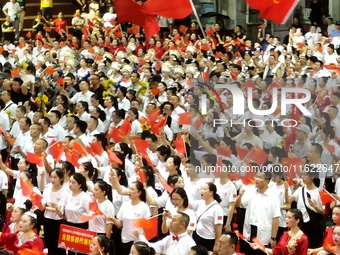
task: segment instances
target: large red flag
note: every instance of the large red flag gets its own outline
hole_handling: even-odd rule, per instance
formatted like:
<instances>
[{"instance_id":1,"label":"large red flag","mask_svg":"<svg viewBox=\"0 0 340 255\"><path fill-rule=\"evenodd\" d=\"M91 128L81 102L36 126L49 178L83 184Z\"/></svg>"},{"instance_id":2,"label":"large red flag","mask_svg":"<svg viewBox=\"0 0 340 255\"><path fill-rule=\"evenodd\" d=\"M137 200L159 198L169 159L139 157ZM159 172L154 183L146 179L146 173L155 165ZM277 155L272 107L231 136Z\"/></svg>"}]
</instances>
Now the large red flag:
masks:
<instances>
[{"instance_id":1,"label":"large red flag","mask_svg":"<svg viewBox=\"0 0 340 255\"><path fill-rule=\"evenodd\" d=\"M44 165L43 158L42 154L36 154L28 152L27 151L26 155L28 162L35 164L40 167L43 167Z\"/></svg>"},{"instance_id":2,"label":"large red flag","mask_svg":"<svg viewBox=\"0 0 340 255\"><path fill-rule=\"evenodd\" d=\"M43 198L42 196L34 192L33 192L30 197L30 199L32 203L32 205L37 207L40 208L38 209L42 211L44 210L41 204L41 202Z\"/></svg>"},{"instance_id":3,"label":"large red flag","mask_svg":"<svg viewBox=\"0 0 340 255\"><path fill-rule=\"evenodd\" d=\"M298 4L299 0L260 0L262 1L256 0L246 0L247 4L252 8L258 10L260 13L260 18L270 20L276 23L282 24L286 22L291 13L297 4Z\"/></svg>"},{"instance_id":4,"label":"large red flag","mask_svg":"<svg viewBox=\"0 0 340 255\"><path fill-rule=\"evenodd\" d=\"M160 29L157 21L154 15L148 12L148 10L144 6L140 5L133 0L115 0L114 3L117 15L117 20L122 23L127 22L135 24L141 26L145 30L146 38L147 39L151 38L154 35L158 33ZM174 9L170 10L173 12Z\"/></svg>"},{"instance_id":5,"label":"large red flag","mask_svg":"<svg viewBox=\"0 0 340 255\"><path fill-rule=\"evenodd\" d=\"M120 140L122 140L124 136L120 130L120 129L115 128L117 127L113 127L111 128L110 128L108 133L108 137L113 139L115 143L118 143L122 141Z\"/></svg>"},{"instance_id":6,"label":"large red flag","mask_svg":"<svg viewBox=\"0 0 340 255\"><path fill-rule=\"evenodd\" d=\"M108 148L106 148L109 158L110 163L111 162L114 162L119 164L123 164L123 163L117 156L117 155Z\"/></svg>"},{"instance_id":7,"label":"large red flag","mask_svg":"<svg viewBox=\"0 0 340 255\"><path fill-rule=\"evenodd\" d=\"M169 1L165 0L148 0L143 4L145 7L149 12L150 13L154 15L159 15L163 17L175 19L183 19L193 13L193 9L190 0L173 0Z\"/></svg>"},{"instance_id":8,"label":"large red flag","mask_svg":"<svg viewBox=\"0 0 340 255\"><path fill-rule=\"evenodd\" d=\"M64 149L63 150L62 142L57 142L50 146L50 149L49 149L52 155L55 159L56 162L59 162Z\"/></svg>"},{"instance_id":9,"label":"large red flag","mask_svg":"<svg viewBox=\"0 0 340 255\"><path fill-rule=\"evenodd\" d=\"M119 128L119 130L123 136L127 136L130 132L131 134L131 123L129 118L128 118L124 119L124 120L122 124Z\"/></svg>"},{"instance_id":10,"label":"large red flag","mask_svg":"<svg viewBox=\"0 0 340 255\"><path fill-rule=\"evenodd\" d=\"M28 197L30 197L33 191L33 189L32 185L29 184L27 179L20 178L20 184L22 191L23 196Z\"/></svg>"},{"instance_id":11,"label":"large red flag","mask_svg":"<svg viewBox=\"0 0 340 255\"><path fill-rule=\"evenodd\" d=\"M96 200L95 200L89 203L89 210L95 213L96 214L100 215L104 215L100 210L98 204Z\"/></svg>"},{"instance_id":12,"label":"large red flag","mask_svg":"<svg viewBox=\"0 0 340 255\"><path fill-rule=\"evenodd\" d=\"M332 203L332 201L336 200L328 191L324 190L320 190L319 192L321 201L322 201L322 205L324 205Z\"/></svg>"},{"instance_id":13,"label":"large red flag","mask_svg":"<svg viewBox=\"0 0 340 255\"><path fill-rule=\"evenodd\" d=\"M267 160L268 158L268 154L257 145L256 145L254 146L253 146L249 153L248 157L254 162L260 166L264 164Z\"/></svg>"}]
</instances>

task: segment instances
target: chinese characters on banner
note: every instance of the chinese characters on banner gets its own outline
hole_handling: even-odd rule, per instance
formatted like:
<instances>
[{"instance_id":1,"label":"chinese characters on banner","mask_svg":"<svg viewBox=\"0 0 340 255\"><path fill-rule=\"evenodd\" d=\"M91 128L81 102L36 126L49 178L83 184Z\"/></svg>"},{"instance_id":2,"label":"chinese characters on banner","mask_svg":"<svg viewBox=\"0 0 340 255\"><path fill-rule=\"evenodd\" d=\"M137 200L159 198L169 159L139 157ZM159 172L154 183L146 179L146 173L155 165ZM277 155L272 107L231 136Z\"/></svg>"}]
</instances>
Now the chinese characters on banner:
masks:
<instances>
[{"instance_id":1,"label":"chinese characters on banner","mask_svg":"<svg viewBox=\"0 0 340 255\"><path fill-rule=\"evenodd\" d=\"M61 248L87 254L90 252L90 244L92 243L92 239L97 235L95 232L83 229L70 226L62 224L60 227L60 231L58 245Z\"/></svg>"}]
</instances>

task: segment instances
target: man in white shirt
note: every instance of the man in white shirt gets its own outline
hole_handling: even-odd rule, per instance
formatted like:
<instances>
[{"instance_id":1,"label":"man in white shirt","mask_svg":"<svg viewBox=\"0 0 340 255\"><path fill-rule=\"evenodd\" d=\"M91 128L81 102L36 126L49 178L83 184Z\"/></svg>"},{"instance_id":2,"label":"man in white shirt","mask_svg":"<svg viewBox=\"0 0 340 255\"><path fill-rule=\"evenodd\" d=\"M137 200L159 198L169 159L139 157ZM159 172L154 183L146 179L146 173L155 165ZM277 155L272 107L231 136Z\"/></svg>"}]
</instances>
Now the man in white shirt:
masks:
<instances>
[{"instance_id":1,"label":"man in white shirt","mask_svg":"<svg viewBox=\"0 0 340 255\"><path fill-rule=\"evenodd\" d=\"M89 82L86 80L84 80L80 82L79 86L80 92L76 93L70 100L69 98L69 103L74 104L75 104L81 101L87 102L90 107L91 103L91 97L94 93L89 90L90 86ZM67 92L65 90L65 96L69 97L68 96Z\"/></svg>"},{"instance_id":2,"label":"man in white shirt","mask_svg":"<svg viewBox=\"0 0 340 255\"><path fill-rule=\"evenodd\" d=\"M236 247L238 243L238 238L236 234L232 232L224 232L221 236L218 242L218 255L236 255Z\"/></svg>"},{"instance_id":3,"label":"man in white shirt","mask_svg":"<svg viewBox=\"0 0 340 255\"><path fill-rule=\"evenodd\" d=\"M335 30L336 30L335 24L333 24L333 18L329 17L326 19L327 25L328 23L327 28L327 32L328 36Z\"/></svg>"},{"instance_id":4,"label":"man in white shirt","mask_svg":"<svg viewBox=\"0 0 340 255\"><path fill-rule=\"evenodd\" d=\"M59 121L61 117L61 113L57 110L52 110L49 114L49 118L51 123L50 130L51 128L56 135L56 140L58 141L62 141L66 135L66 131L64 129L59 123Z\"/></svg>"},{"instance_id":5,"label":"man in white shirt","mask_svg":"<svg viewBox=\"0 0 340 255\"><path fill-rule=\"evenodd\" d=\"M179 213L171 216L172 218L169 229L172 234L159 241L155 243L148 243L144 235L139 235L139 240L146 242L155 249L156 254L173 255L179 255L188 254L192 247L196 245L194 241L187 233L187 228L189 224L190 219L188 215L184 213Z\"/></svg>"},{"instance_id":6,"label":"man in white shirt","mask_svg":"<svg viewBox=\"0 0 340 255\"><path fill-rule=\"evenodd\" d=\"M279 225L279 218L281 214L280 207L280 202L277 198L278 196L278 192L273 192L273 189L269 189L268 186L272 176L270 172L258 172L255 177L255 184L256 190L248 196L242 199L245 190L241 189L239 195L236 200L236 208L241 206L246 208L246 212L243 233L244 235L249 241L256 237L265 245L270 245L271 247L275 247L277 243L276 237ZM249 247L249 254L253 253L253 249Z\"/></svg>"},{"instance_id":7,"label":"man in white shirt","mask_svg":"<svg viewBox=\"0 0 340 255\"><path fill-rule=\"evenodd\" d=\"M3 12L5 15L10 17L11 22L13 22L16 33L16 37L18 37L19 33L19 28L20 20L18 15L21 11L21 7L20 7L19 3L16 2L16 0L12 0L8 2L7 2L3 8Z\"/></svg>"},{"instance_id":8,"label":"man in white shirt","mask_svg":"<svg viewBox=\"0 0 340 255\"><path fill-rule=\"evenodd\" d=\"M98 118L91 116L87 122L87 133L86 135L88 139L88 141L92 143L95 135L100 133L99 132L97 129L98 125Z\"/></svg>"},{"instance_id":9,"label":"man in white shirt","mask_svg":"<svg viewBox=\"0 0 340 255\"><path fill-rule=\"evenodd\" d=\"M11 99L11 92L6 90L1 93L1 99L4 101L5 105L4 109L2 109L6 112L7 110L13 116L14 116L16 111L17 105Z\"/></svg>"},{"instance_id":10,"label":"man in white shirt","mask_svg":"<svg viewBox=\"0 0 340 255\"><path fill-rule=\"evenodd\" d=\"M87 135L86 137L87 123L81 120L76 120L74 126L73 131L74 137L80 139L85 147L90 147L89 141Z\"/></svg>"},{"instance_id":11,"label":"man in white shirt","mask_svg":"<svg viewBox=\"0 0 340 255\"><path fill-rule=\"evenodd\" d=\"M305 38L308 46L311 46L317 43L318 43L318 33L316 31L316 27L315 25L311 25L310 30L310 32L308 32L305 34Z\"/></svg>"}]
</instances>

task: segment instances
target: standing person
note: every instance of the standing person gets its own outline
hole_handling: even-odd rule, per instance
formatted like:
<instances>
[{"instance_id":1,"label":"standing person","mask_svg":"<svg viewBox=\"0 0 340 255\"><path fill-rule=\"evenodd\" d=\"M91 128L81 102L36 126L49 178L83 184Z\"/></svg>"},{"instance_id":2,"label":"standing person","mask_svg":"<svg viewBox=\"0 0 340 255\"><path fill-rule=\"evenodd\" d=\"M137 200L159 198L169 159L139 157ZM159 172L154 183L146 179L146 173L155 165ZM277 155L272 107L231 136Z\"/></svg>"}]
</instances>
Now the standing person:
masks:
<instances>
[{"instance_id":1,"label":"standing person","mask_svg":"<svg viewBox=\"0 0 340 255\"><path fill-rule=\"evenodd\" d=\"M138 182L135 182L130 185L129 189L129 193L130 201L123 203L117 215L117 218L113 217L109 217L118 228L122 228L122 243L123 241L122 248L122 255L129 255L131 247L136 238L133 232L135 228L134 224L134 220L145 218L150 218L150 210L146 203L146 191L145 191L142 183Z\"/></svg>"},{"instance_id":2,"label":"standing person","mask_svg":"<svg viewBox=\"0 0 340 255\"><path fill-rule=\"evenodd\" d=\"M310 19L312 25L314 24L318 24L317 25L321 23L322 11L322 3L318 0L313 0L310 5L311 12L310 15L309 19Z\"/></svg>"},{"instance_id":3,"label":"standing person","mask_svg":"<svg viewBox=\"0 0 340 255\"><path fill-rule=\"evenodd\" d=\"M283 255L287 254L292 255L302 255L307 254L308 246L308 240L306 235L302 232L301 228L303 224L303 217L301 211L297 209L290 209L287 213L286 221L289 231L285 232L275 247L271 249L266 248L262 251L269 255ZM254 250L262 249L258 245L259 244L252 243L251 246Z\"/></svg>"},{"instance_id":4,"label":"standing person","mask_svg":"<svg viewBox=\"0 0 340 255\"><path fill-rule=\"evenodd\" d=\"M64 18L63 20L63 13L59 11L58 18L56 19L52 22L50 22L50 25L54 26L55 28L56 41L58 41L59 42L61 38L66 39L67 37L68 31L67 26L67 22Z\"/></svg>"},{"instance_id":5,"label":"standing person","mask_svg":"<svg viewBox=\"0 0 340 255\"><path fill-rule=\"evenodd\" d=\"M20 11L18 17L19 15L19 32L18 30L19 34L23 29L24 27L25 11L26 0L17 0L17 4L18 2L20 6Z\"/></svg>"},{"instance_id":6,"label":"standing person","mask_svg":"<svg viewBox=\"0 0 340 255\"><path fill-rule=\"evenodd\" d=\"M58 241L60 226L63 222L63 218L58 216L56 208L58 206L63 206L61 204L64 200L68 193L68 190L63 188L64 174L63 169L54 169L50 174L50 181L51 185L48 185L46 189L44 190L43 195L42 205L45 210L44 215L44 229L49 231L44 231L45 244L48 249L48 255L58 255L65 254L65 250L58 248Z\"/></svg>"},{"instance_id":7,"label":"standing person","mask_svg":"<svg viewBox=\"0 0 340 255\"><path fill-rule=\"evenodd\" d=\"M268 185L272 177L271 172L257 172L255 178L255 191L250 195L245 197L243 196L245 191L241 189L236 200L236 207L243 206L246 208L246 212L244 224L244 229L243 233L248 240L252 240L253 238L257 238L266 246L270 245L270 246L275 248L277 240L276 240L279 224L279 217L281 216L280 207L280 202L278 198L278 192L268 187ZM248 245L248 250L247 254L254 254L254 252Z\"/></svg>"},{"instance_id":8,"label":"standing person","mask_svg":"<svg viewBox=\"0 0 340 255\"><path fill-rule=\"evenodd\" d=\"M90 245L90 251L89 255L101 255L105 254L109 255L113 255L117 254L113 251L115 251L114 243L104 235L99 235L95 237L94 237L92 242Z\"/></svg>"},{"instance_id":9,"label":"standing person","mask_svg":"<svg viewBox=\"0 0 340 255\"><path fill-rule=\"evenodd\" d=\"M202 200L194 201L190 204L195 213L196 211L197 222L197 226L196 230L193 234L193 238L195 242L206 247L210 251L216 252L218 247L217 246L220 237L222 233L223 223L223 210L219 204L221 202L221 198L217 193L217 189L214 183L208 182L202 186L201 193Z\"/></svg>"},{"instance_id":10,"label":"standing person","mask_svg":"<svg viewBox=\"0 0 340 255\"><path fill-rule=\"evenodd\" d=\"M40 7L43 17L48 20L52 19L53 11L53 0L41 0L41 4Z\"/></svg>"},{"instance_id":11,"label":"standing person","mask_svg":"<svg viewBox=\"0 0 340 255\"><path fill-rule=\"evenodd\" d=\"M297 189L289 199L290 203L296 200L297 204L297 208L302 212L303 216L303 222L302 229L304 233L308 238L309 242L308 248L318 248L322 246L323 236L326 226L324 217L325 211L321 201L319 190L315 184L318 180L318 175L317 170L310 169L309 171L304 173L302 177L303 182L305 185Z\"/></svg>"},{"instance_id":12,"label":"standing person","mask_svg":"<svg viewBox=\"0 0 340 255\"><path fill-rule=\"evenodd\" d=\"M5 15L10 17L10 21L13 22L15 31L15 35L16 39L19 39L19 22L20 24L19 16L18 16L21 11L21 9L19 3L16 2L16 0L12 0L8 2L7 2L3 8L3 12Z\"/></svg>"}]
</instances>

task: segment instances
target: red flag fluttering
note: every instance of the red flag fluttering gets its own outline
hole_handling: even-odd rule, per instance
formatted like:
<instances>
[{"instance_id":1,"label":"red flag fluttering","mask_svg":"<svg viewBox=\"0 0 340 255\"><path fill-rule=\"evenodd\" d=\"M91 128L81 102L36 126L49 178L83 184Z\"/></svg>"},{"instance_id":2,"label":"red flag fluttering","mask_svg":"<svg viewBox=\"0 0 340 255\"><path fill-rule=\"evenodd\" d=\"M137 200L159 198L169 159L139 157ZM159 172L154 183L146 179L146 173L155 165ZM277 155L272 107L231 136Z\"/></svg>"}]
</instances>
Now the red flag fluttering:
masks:
<instances>
[{"instance_id":1,"label":"red flag fluttering","mask_svg":"<svg viewBox=\"0 0 340 255\"><path fill-rule=\"evenodd\" d=\"M62 144L62 142L57 142L52 145L51 145L49 149L56 162L59 162L62 154L64 150Z\"/></svg>"},{"instance_id":2,"label":"red flag fluttering","mask_svg":"<svg viewBox=\"0 0 340 255\"><path fill-rule=\"evenodd\" d=\"M148 219L140 219L134 220L134 223L137 228L141 228L144 229L145 236L147 240L151 240L153 238L157 236L158 228L158 216L155 216Z\"/></svg>"},{"instance_id":3,"label":"red flag fluttering","mask_svg":"<svg viewBox=\"0 0 340 255\"><path fill-rule=\"evenodd\" d=\"M159 29L158 23L154 15L149 12L143 5L140 5L133 0L115 0L114 5L115 3L115 8L117 15L117 19L120 23L129 22L141 26L145 31L146 38L147 40L159 32L160 28ZM172 11L173 13L173 8Z\"/></svg>"},{"instance_id":4,"label":"red flag fluttering","mask_svg":"<svg viewBox=\"0 0 340 255\"><path fill-rule=\"evenodd\" d=\"M144 3L145 7L150 14L157 15L168 18L177 19L181 19L185 18L194 12L193 11L193 10L190 0L173 0L169 1L165 0L149 0Z\"/></svg>"},{"instance_id":5,"label":"red flag fluttering","mask_svg":"<svg viewBox=\"0 0 340 255\"><path fill-rule=\"evenodd\" d=\"M28 197L30 197L33 191L33 186L29 183L27 179L20 178L20 183L23 196Z\"/></svg>"},{"instance_id":6,"label":"red flag fluttering","mask_svg":"<svg viewBox=\"0 0 340 255\"><path fill-rule=\"evenodd\" d=\"M109 158L110 163L111 162L114 162L119 164L123 164L123 163L117 156L117 155L108 148L106 148Z\"/></svg>"},{"instance_id":7,"label":"red flag fluttering","mask_svg":"<svg viewBox=\"0 0 340 255\"><path fill-rule=\"evenodd\" d=\"M264 0L260 1L256 0L246 0L247 4L252 8L258 10L260 13L260 18L273 21L273 22L281 24L285 23L293 10L297 4L298 4L299 0Z\"/></svg>"},{"instance_id":8,"label":"red flag fluttering","mask_svg":"<svg viewBox=\"0 0 340 255\"><path fill-rule=\"evenodd\" d=\"M43 158L42 154L36 154L28 152L26 153L26 157L28 161L29 162L35 164L40 167L44 167Z\"/></svg>"}]
</instances>

